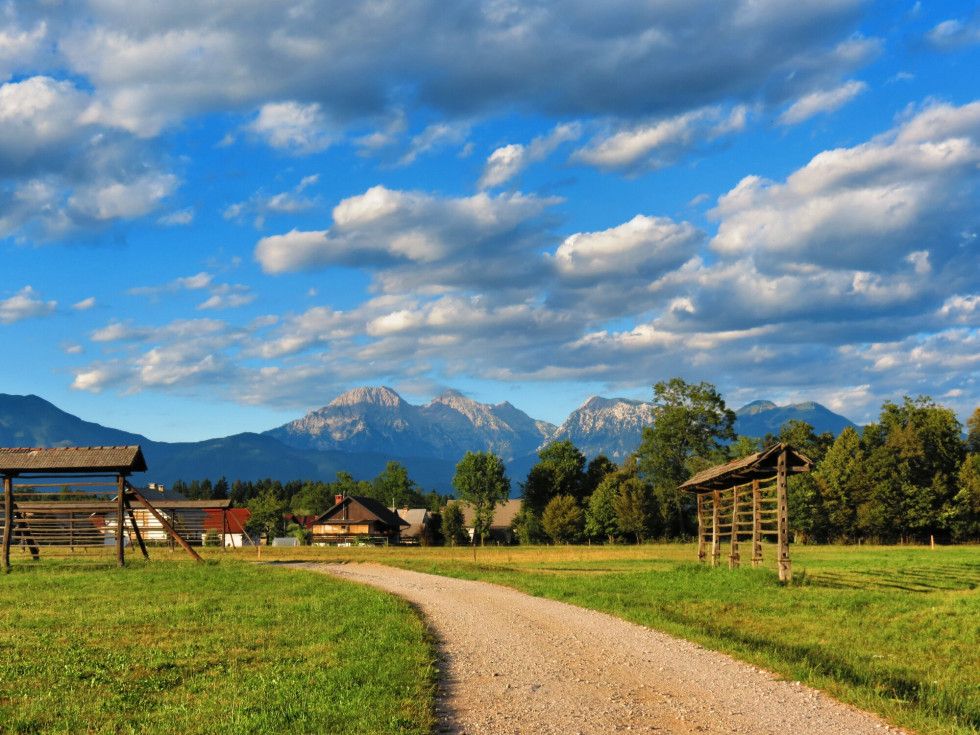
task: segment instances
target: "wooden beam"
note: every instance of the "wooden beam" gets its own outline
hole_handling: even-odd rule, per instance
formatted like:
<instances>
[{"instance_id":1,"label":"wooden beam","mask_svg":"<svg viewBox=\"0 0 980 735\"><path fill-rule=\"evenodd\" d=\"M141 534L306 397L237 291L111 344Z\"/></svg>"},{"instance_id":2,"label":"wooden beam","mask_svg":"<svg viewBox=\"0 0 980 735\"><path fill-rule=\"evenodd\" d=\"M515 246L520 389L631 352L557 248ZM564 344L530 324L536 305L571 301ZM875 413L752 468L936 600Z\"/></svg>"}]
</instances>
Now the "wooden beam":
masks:
<instances>
[{"instance_id":1,"label":"wooden beam","mask_svg":"<svg viewBox=\"0 0 980 735\"><path fill-rule=\"evenodd\" d=\"M732 517L731 527L729 564L729 568L733 569L738 567L740 562L738 540L738 506L739 496L738 491L739 489L737 485L733 490Z\"/></svg>"},{"instance_id":2,"label":"wooden beam","mask_svg":"<svg viewBox=\"0 0 980 735\"><path fill-rule=\"evenodd\" d=\"M146 560L149 560L149 556L140 531L140 530L127 496L124 501L126 506L127 514L130 520L135 536L143 555Z\"/></svg>"},{"instance_id":3,"label":"wooden beam","mask_svg":"<svg viewBox=\"0 0 980 735\"><path fill-rule=\"evenodd\" d=\"M2 565L5 570L10 568L10 549L13 527L13 509L14 503L13 498L12 479L8 476L4 476L4 523L2 547Z\"/></svg>"},{"instance_id":4,"label":"wooden beam","mask_svg":"<svg viewBox=\"0 0 980 735\"><path fill-rule=\"evenodd\" d=\"M760 481L757 479L752 482L752 546L753 550L752 561L752 566L757 567L761 565L763 560L762 554L761 533L760 500Z\"/></svg>"},{"instance_id":5,"label":"wooden beam","mask_svg":"<svg viewBox=\"0 0 980 735\"><path fill-rule=\"evenodd\" d=\"M703 494L697 494L698 534L698 561L704 563L706 555L706 523L704 505L704 498Z\"/></svg>"},{"instance_id":6,"label":"wooden beam","mask_svg":"<svg viewBox=\"0 0 980 735\"><path fill-rule=\"evenodd\" d=\"M788 521L787 457L787 452L785 448L779 455L777 469L778 532L778 564L780 581L791 583L792 578L789 554Z\"/></svg>"},{"instance_id":7,"label":"wooden beam","mask_svg":"<svg viewBox=\"0 0 980 735\"><path fill-rule=\"evenodd\" d=\"M720 555L719 519L720 505L720 491L713 491L712 546L712 566L717 565Z\"/></svg>"},{"instance_id":8,"label":"wooden beam","mask_svg":"<svg viewBox=\"0 0 980 735\"><path fill-rule=\"evenodd\" d=\"M120 475L117 482L117 487L118 491L116 508L117 510L117 567L123 567L125 563L124 544L124 508L125 482L124 477Z\"/></svg>"},{"instance_id":9,"label":"wooden beam","mask_svg":"<svg viewBox=\"0 0 980 735\"><path fill-rule=\"evenodd\" d=\"M172 527L143 496L130 486L132 496L138 501L152 514L165 530L171 538L175 540L198 562L203 561L197 553Z\"/></svg>"}]
</instances>

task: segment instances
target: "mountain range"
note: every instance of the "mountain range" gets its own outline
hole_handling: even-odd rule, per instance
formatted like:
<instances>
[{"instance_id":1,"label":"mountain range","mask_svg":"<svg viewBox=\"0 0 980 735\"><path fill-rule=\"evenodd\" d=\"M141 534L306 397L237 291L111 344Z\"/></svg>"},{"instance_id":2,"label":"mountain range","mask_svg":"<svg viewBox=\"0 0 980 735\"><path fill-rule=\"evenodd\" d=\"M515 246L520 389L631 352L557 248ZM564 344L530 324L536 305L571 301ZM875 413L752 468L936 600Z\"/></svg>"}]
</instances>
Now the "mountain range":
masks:
<instances>
[{"instance_id":1,"label":"mountain range","mask_svg":"<svg viewBox=\"0 0 980 735\"><path fill-rule=\"evenodd\" d=\"M300 478L333 479L337 471L348 471L358 480L376 477L390 459L401 462L421 487L449 493L455 465L466 451L492 451L505 460L514 490L537 460L537 452L555 440L569 439L589 458L601 453L620 462L638 447L644 427L652 424L650 404L638 400L592 397L558 426L532 418L509 403L482 404L450 389L423 406L412 405L388 387L363 387L342 394L325 406L291 422L259 434L247 433L195 442L172 443L154 441L141 435L88 422L61 410L41 397L0 394L0 446L23 447L141 445L150 468L146 480L170 485L177 479L220 478L253 480L267 477L284 481ZM737 411L736 431L753 437L778 432L785 422L794 418L812 424L818 433L828 430L835 434L854 423L814 402L780 407L769 401L755 401Z\"/></svg>"}]
</instances>

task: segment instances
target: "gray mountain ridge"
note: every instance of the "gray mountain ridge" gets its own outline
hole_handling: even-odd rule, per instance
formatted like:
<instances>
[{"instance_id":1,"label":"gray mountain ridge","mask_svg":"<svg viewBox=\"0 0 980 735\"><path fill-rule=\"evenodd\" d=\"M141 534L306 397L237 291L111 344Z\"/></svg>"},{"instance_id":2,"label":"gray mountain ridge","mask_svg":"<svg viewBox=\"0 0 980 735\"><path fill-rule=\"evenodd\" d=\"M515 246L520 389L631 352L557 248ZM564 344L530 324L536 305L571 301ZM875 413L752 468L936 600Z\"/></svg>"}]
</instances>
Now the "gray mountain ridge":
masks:
<instances>
[{"instance_id":1,"label":"gray mountain ridge","mask_svg":"<svg viewBox=\"0 0 980 735\"><path fill-rule=\"evenodd\" d=\"M392 459L408 467L410 476L424 488L450 492L454 467L466 451L493 451L503 458L515 492L537 458L537 452L552 442L569 438L589 459L601 453L620 463L640 445L643 428L652 424L649 403L631 399L592 397L572 413L561 426L534 419L509 403L483 404L450 389L420 407L407 402L394 390L384 387L363 387L344 393L325 406L291 422L259 434L249 433L194 442L170 443L84 421L35 396L0 395L0 446L31 446L42 447L124 444L141 444L151 470L144 481L171 484L177 479L219 478L255 480L267 477L280 480L307 479L332 480L338 471L348 471L358 479L372 479ZM755 437L778 433L782 424L793 418L809 422L816 430L837 433L852 422L813 402L780 407L768 401L755 401L738 410L737 432Z\"/></svg>"}]
</instances>

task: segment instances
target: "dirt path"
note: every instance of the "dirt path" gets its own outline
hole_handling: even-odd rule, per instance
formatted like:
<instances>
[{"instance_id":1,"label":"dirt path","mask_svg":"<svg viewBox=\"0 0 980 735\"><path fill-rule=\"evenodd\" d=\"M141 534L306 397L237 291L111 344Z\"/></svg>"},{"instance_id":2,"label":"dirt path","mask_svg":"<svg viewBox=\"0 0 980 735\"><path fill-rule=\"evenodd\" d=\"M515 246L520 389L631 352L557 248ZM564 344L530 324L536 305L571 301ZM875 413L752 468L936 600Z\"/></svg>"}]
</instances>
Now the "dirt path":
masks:
<instances>
[{"instance_id":1,"label":"dirt path","mask_svg":"<svg viewBox=\"0 0 980 735\"><path fill-rule=\"evenodd\" d=\"M871 714L855 710L807 687L775 679L771 674L694 644L602 614L559 602L534 597L500 586L418 573L370 564L305 564L301 567L378 587L408 599L424 614L441 647L443 680L439 703L440 732L460 734L601 734L618 732L699 733L750 733L754 735L852 735L896 733Z\"/></svg>"}]
</instances>

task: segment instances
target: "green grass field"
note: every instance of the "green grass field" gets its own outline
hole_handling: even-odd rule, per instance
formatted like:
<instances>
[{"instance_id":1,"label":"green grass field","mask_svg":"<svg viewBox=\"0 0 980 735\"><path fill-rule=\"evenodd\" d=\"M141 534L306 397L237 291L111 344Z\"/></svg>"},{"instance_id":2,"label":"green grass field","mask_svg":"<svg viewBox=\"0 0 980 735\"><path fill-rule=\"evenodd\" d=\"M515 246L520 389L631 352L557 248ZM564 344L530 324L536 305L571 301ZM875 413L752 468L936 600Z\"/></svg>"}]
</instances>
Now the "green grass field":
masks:
<instances>
[{"instance_id":1,"label":"green grass field","mask_svg":"<svg viewBox=\"0 0 980 735\"><path fill-rule=\"evenodd\" d=\"M433 725L434 652L424 624L409 606L396 598L313 573L239 563L145 564L140 560L121 570L111 567L16 569L0 579L0 733L430 733Z\"/></svg>"},{"instance_id":2,"label":"green grass field","mask_svg":"<svg viewBox=\"0 0 980 735\"><path fill-rule=\"evenodd\" d=\"M430 732L432 725L433 653L423 627L406 605L377 593L317 575L243 563L256 560L257 552L206 551L206 565L134 562L127 570L17 569L0 581L0 719L14 732L69 732L88 722L95 731L208 732ZM980 733L980 547L792 547L794 585L782 586L771 569L726 569L696 564L692 545L647 545L640 547L489 547L476 550L437 548L262 549L261 561L370 561L435 573L490 581L602 611L721 650L885 716L892 723L926 735ZM159 560L182 558L163 552Z\"/></svg>"},{"instance_id":3,"label":"green grass field","mask_svg":"<svg viewBox=\"0 0 980 735\"><path fill-rule=\"evenodd\" d=\"M773 569L729 568L698 565L693 545L647 545L640 547L489 547L478 550L474 562L472 549L401 549L287 550L324 559L375 561L423 571L495 582L605 612L692 640L767 668L791 680L800 680L857 706L880 713L891 722L926 735L980 733L980 547L792 547L794 585L781 586Z\"/></svg>"}]
</instances>

